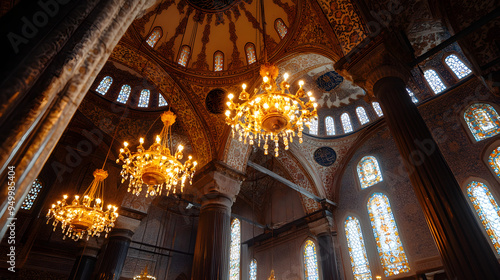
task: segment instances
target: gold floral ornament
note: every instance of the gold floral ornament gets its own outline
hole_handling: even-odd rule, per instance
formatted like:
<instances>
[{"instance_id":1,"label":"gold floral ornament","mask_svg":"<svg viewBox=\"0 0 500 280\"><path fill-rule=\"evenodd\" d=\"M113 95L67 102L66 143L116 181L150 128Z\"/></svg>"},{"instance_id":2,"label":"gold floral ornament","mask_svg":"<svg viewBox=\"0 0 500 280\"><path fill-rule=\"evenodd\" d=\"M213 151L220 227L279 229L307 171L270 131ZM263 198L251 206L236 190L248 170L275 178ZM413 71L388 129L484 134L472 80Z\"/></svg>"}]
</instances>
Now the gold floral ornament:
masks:
<instances>
[{"instance_id":1,"label":"gold floral ornament","mask_svg":"<svg viewBox=\"0 0 500 280\"><path fill-rule=\"evenodd\" d=\"M103 211L103 195L104 181L108 176L108 172L102 169L98 169L93 172L94 179L89 187L85 192L82 197L75 195L70 205L67 202L68 195L64 195L63 200L53 204L47 215L47 224L53 218L54 232L60 222L62 230L64 235L63 239L67 236L76 241L86 236L88 241L90 236L95 236L99 237L102 232L105 232L105 238L114 225L118 215L116 206L110 205L107 206L107 211Z\"/></svg>"},{"instance_id":2,"label":"gold floral ornament","mask_svg":"<svg viewBox=\"0 0 500 280\"><path fill-rule=\"evenodd\" d=\"M124 141L124 148L120 149L119 158L116 163L123 162L121 174L122 176L122 182L129 180L128 192L138 195L141 193L143 185L148 185L146 196L161 195L163 188L165 188L168 196L171 190L174 195L177 191L177 187L180 181L180 192L183 192L187 180L191 185L197 164L190 155L187 160L183 165L180 161L183 157L183 146L179 145L174 155L171 155L171 150L169 146L171 135L171 126L175 123L176 115L170 111L162 113L161 118L164 126L160 134L156 138L156 142L147 149L143 148L144 138L140 138L140 143L137 148L137 152L131 152L128 148L128 143Z\"/></svg>"},{"instance_id":3,"label":"gold floral ornament","mask_svg":"<svg viewBox=\"0 0 500 280\"><path fill-rule=\"evenodd\" d=\"M263 82L261 88L264 93L260 93L256 88L253 94L246 93L246 84L241 85L243 89L239 96L239 100L243 102L241 104L233 102L234 95L231 92L228 97L226 116L226 123L232 127L232 133L233 137L238 133L240 142L248 143L252 146L256 141L259 147L262 141L265 154L268 155L269 144L267 143L274 140L275 152L275 157L279 156L279 139L282 138L286 151L289 147L289 143L293 142L293 138L296 133L299 138L299 143L302 143L302 132L305 125L309 126L313 119L317 119L317 115L315 99L310 91L306 94L303 89L304 81L299 81L299 88L295 94L290 93L290 85L287 81L289 75L285 73L279 87L278 88L276 81L279 71L275 65L266 63L261 66L260 74L263 78ZM304 102L303 99L309 99Z\"/></svg>"}]
</instances>

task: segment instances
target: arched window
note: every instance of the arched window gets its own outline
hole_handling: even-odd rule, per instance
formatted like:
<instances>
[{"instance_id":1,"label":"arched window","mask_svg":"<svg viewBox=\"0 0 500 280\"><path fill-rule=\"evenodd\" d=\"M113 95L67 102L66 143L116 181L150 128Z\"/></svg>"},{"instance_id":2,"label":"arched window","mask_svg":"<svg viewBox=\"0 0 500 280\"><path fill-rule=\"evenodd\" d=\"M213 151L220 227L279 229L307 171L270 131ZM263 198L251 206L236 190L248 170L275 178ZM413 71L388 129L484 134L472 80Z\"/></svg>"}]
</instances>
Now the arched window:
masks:
<instances>
[{"instance_id":1,"label":"arched window","mask_svg":"<svg viewBox=\"0 0 500 280\"><path fill-rule=\"evenodd\" d=\"M356 112L359 122L360 120L361 125L363 125L369 122L369 119L364 108L362 107L358 107L356 108Z\"/></svg>"},{"instance_id":2,"label":"arched window","mask_svg":"<svg viewBox=\"0 0 500 280\"><path fill-rule=\"evenodd\" d=\"M43 186L42 187L42 183L37 179L35 179L35 180L32 184L31 188L21 207L21 209L26 210L31 210L32 206L33 206L36 199Z\"/></svg>"},{"instance_id":3,"label":"arched window","mask_svg":"<svg viewBox=\"0 0 500 280\"><path fill-rule=\"evenodd\" d=\"M490 166L493 170L496 175L496 176L500 177L500 146L496 148L490 153L488 160L488 162Z\"/></svg>"},{"instance_id":4,"label":"arched window","mask_svg":"<svg viewBox=\"0 0 500 280\"><path fill-rule=\"evenodd\" d=\"M167 106L168 104L164 97L159 93L159 99L158 99L159 101L158 106L160 107Z\"/></svg>"},{"instance_id":5,"label":"arched window","mask_svg":"<svg viewBox=\"0 0 500 280\"><path fill-rule=\"evenodd\" d=\"M218 51L214 53L214 71L223 71L224 65L224 54L220 51Z\"/></svg>"},{"instance_id":6,"label":"arched window","mask_svg":"<svg viewBox=\"0 0 500 280\"><path fill-rule=\"evenodd\" d=\"M400 239L397 227L387 196L381 193L375 193L368 199L368 211L381 263L386 277L391 276L411 271Z\"/></svg>"},{"instance_id":7,"label":"arched window","mask_svg":"<svg viewBox=\"0 0 500 280\"><path fill-rule=\"evenodd\" d=\"M240 245L241 227L239 219L234 218L231 223L231 233L230 256L230 280L240 280Z\"/></svg>"},{"instance_id":8,"label":"arched window","mask_svg":"<svg viewBox=\"0 0 500 280\"><path fill-rule=\"evenodd\" d=\"M372 156L364 156L359 162L357 166L357 173L360 183L362 189L369 187L379 182L383 181L382 174L378 162L376 158Z\"/></svg>"},{"instance_id":9,"label":"arched window","mask_svg":"<svg viewBox=\"0 0 500 280\"><path fill-rule=\"evenodd\" d=\"M476 181L472 181L467 187L467 194L469 198L473 204L476 211L487 233L497 252L500 254L500 209L496 201L485 184Z\"/></svg>"},{"instance_id":10,"label":"arched window","mask_svg":"<svg viewBox=\"0 0 500 280\"><path fill-rule=\"evenodd\" d=\"M372 102L372 106L377 115L377 116L381 117L383 116L383 112L381 108L379 103L377 102Z\"/></svg>"},{"instance_id":11,"label":"arched window","mask_svg":"<svg viewBox=\"0 0 500 280\"><path fill-rule=\"evenodd\" d=\"M344 133L348 133L353 131L353 129L351 123L350 117L348 113L343 113L341 116L341 120L344 132Z\"/></svg>"},{"instance_id":12,"label":"arched window","mask_svg":"<svg viewBox=\"0 0 500 280\"><path fill-rule=\"evenodd\" d=\"M128 100L131 91L131 87L128 85L123 85L120 91L119 95L117 99L118 102L125 104Z\"/></svg>"},{"instance_id":13,"label":"arched window","mask_svg":"<svg viewBox=\"0 0 500 280\"><path fill-rule=\"evenodd\" d=\"M316 246L312 240L308 240L305 242L303 255L304 257L304 265L305 279L308 280L319 280L319 277L317 259Z\"/></svg>"},{"instance_id":14,"label":"arched window","mask_svg":"<svg viewBox=\"0 0 500 280\"><path fill-rule=\"evenodd\" d=\"M436 95L446 89L446 87L439 76L435 70L430 69L425 71L424 72L424 76L432 90L433 90Z\"/></svg>"},{"instance_id":15,"label":"arched window","mask_svg":"<svg viewBox=\"0 0 500 280\"><path fill-rule=\"evenodd\" d=\"M318 119L312 119L309 126L309 134L314 135L318 135Z\"/></svg>"},{"instance_id":16,"label":"arched window","mask_svg":"<svg viewBox=\"0 0 500 280\"><path fill-rule=\"evenodd\" d=\"M350 216L345 220L345 232L347 240L348 247L352 268L354 279L359 280L366 280L371 279L371 272L368 261L363 237L358 219Z\"/></svg>"},{"instance_id":17,"label":"arched window","mask_svg":"<svg viewBox=\"0 0 500 280\"><path fill-rule=\"evenodd\" d=\"M500 133L500 117L496 111L491 105L483 103L478 103L470 105L464 113L464 118L470 130L476 141L480 141L485 139L496 135Z\"/></svg>"},{"instance_id":18,"label":"arched window","mask_svg":"<svg viewBox=\"0 0 500 280\"><path fill-rule=\"evenodd\" d=\"M141 92L139 100L138 107L148 107L149 104L150 92L148 89L143 89Z\"/></svg>"},{"instance_id":19,"label":"arched window","mask_svg":"<svg viewBox=\"0 0 500 280\"><path fill-rule=\"evenodd\" d=\"M249 42L245 46L245 50L247 62L248 65L255 63L257 61L256 58L256 51L255 46L254 44Z\"/></svg>"},{"instance_id":20,"label":"arched window","mask_svg":"<svg viewBox=\"0 0 500 280\"><path fill-rule=\"evenodd\" d=\"M96 90L98 92L102 94L103 95L105 95L109 89L113 81L112 77L108 76L107 76L103 78L99 84L99 85Z\"/></svg>"},{"instance_id":21,"label":"arched window","mask_svg":"<svg viewBox=\"0 0 500 280\"><path fill-rule=\"evenodd\" d=\"M326 134L330 136L333 135L335 135L335 130L334 121L332 117L331 116L327 116L325 119Z\"/></svg>"},{"instance_id":22,"label":"arched window","mask_svg":"<svg viewBox=\"0 0 500 280\"><path fill-rule=\"evenodd\" d=\"M458 78L459 79L461 79L467 76L472 72L456 55L452 54L445 58L445 62L447 65Z\"/></svg>"},{"instance_id":23,"label":"arched window","mask_svg":"<svg viewBox=\"0 0 500 280\"><path fill-rule=\"evenodd\" d=\"M275 20L275 28L279 35L281 39L283 39L287 33L287 28L285 24L281 18L279 18Z\"/></svg>"},{"instance_id":24,"label":"arched window","mask_svg":"<svg viewBox=\"0 0 500 280\"><path fill-rule=\"evenodd\" d=\"M148 45L153 48L161 37L162 37L162 29L158 26L153 29L153 30L150 34L146 42L147 42Z\"/></svg>"},{"instance_id":25,"label":"arched window","mask_svg":"<svg viewBox=\"0 0 500 280\"><path fill-rule=\"evenodd\" d=\"M412 102L416 104L417 102L418 104L418 100L412 91L408 88L406 88L406 89L408 93L411 98Z\"/></svg>"},{"instance_id":26,"label":"arched window","mask_svg":"<svg viewBox=\"0 0 500 280\"><path fill-rule=\"evenodd\" d=\"M191 50L189 46L187 45L185 45L181 47L178 58L178 64L184 67L186 67L189 59L190 58Z\"/></svg>"},{"instance_id":27,"label":"arched window","mask_svg":"<svg viewBox=\"0 0 500 280\"><path fill-rule=\"evenodd\" d=\"M252 259L249 266L249 280L257 280L257 263L256 259Z\"/></svg>"}]
</instances>

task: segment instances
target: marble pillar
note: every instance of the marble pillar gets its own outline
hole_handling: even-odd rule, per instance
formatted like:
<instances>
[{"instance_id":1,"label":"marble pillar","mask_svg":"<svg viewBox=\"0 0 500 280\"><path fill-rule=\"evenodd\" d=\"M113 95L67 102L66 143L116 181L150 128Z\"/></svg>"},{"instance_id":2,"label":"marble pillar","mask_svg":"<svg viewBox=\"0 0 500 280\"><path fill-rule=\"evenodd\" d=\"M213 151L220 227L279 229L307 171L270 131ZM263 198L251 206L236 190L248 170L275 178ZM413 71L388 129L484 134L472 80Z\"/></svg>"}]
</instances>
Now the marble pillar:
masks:
<instances>
[{"instance_id":1,"label":"marble pillar","mask_svg":"<svg viewBox=\"0 0 500 280\"><path fill-rule=\"evenodd\" d=\"M340 280L339 272L337 267L336 254L335 247L333 242L332 233L333 220L329 217L326 217L319 220L309 224L311 232L316 235L318 246L318 261L320 265L320 271L323 280Z\"/></svg>"},{"instance_id":2,"label":"marble pillar","mask_svg":"<svg viewBox=\"0 0 500 280\"><path fill-rule=\"evenodd\" d=\"M81 248L81 252L77 257L74 264L69 277L68 276L68 280L90 280L95 267L97 260L97 256L100 246L102 242L98 242L98 241L95 237L85 241L81 240L79 246Z\"/></svg>"}]
</instances>

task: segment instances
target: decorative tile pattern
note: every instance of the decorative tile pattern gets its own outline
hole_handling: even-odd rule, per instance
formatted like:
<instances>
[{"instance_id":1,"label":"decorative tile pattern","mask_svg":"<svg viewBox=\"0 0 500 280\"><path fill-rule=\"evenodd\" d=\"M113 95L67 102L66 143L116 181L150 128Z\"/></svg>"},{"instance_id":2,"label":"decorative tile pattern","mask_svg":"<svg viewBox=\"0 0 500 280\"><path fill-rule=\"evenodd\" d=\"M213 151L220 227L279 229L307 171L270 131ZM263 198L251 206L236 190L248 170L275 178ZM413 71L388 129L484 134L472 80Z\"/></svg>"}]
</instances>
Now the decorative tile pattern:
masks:
<instances>
[{"instance_id":1,"label":"decorative tile pattern","mask_svg":"<svg viewBox=\"0 0 500 280\"><path fill-rule=\"evenodd\" d=\"M336 72L335 71L331 71L322 75L316 79L317 86L321 89L325 91L330 91L334 89L340 85L344 80L344 78Z\"/></svg>"},{"instance_id":2,"label":"decorative tile pattern","mask_svg":"<svg viewBox=\"0 0 500 280\"><path fill-rule=\"evenodd\" d=\"M332 148L328 147L320 147L315 151L313 156L315 161L319 164L326 167L327 166L331 166L335 162L337 157L335 152Z\"/></svg>"},{"instance_id":3,"label":"decorative tile pattern","mask_svg":"<svg viewBox=\"0 0 500 280\"><path fill-rule=\"evenodd\" d=\"M347 240L349 254L351 262L352 269L355 280L372 280L371 272L368 261L363 237L358 219L350 216L345 220L345 232Z\"/></svg>"},{"instance_id":4,"label":"decorative tile pattern","mask_svg":"<svg viewBox=\"0 0 500 280\"><path fill-rule=\"evenodd\" d=\"M139 100L138 107L148 107L149 104L150 92L148 89L143 89L141 92Z\"/></svg>"},{"instance_id":5,"label":"decorative tile pattern","mask_svg":"<svg viewBox=\"0 0 500 280\"><path fill-rule=\"evenodd\" d=\"M21 207L21 209L26 210L31 210L32 207L37 197L43 186L39 180L37 179L35 179L35 180L32 184L31 188Z\"/></svg>"},{"instance_id":6,"label":"decorative tile pattern","mask_svg":"<svg viewBox=\"0 0 500 280\"><path fill-rule=\"evenodd\" d=\"M459 79L461 79L467 76L473 72L455 55L453 54L445 58L445 62L447 65Z\"/></svg>"},{"instance_id":7,"label":"decorative tile pattern","mask_svg":"<svg viewBox=\"0 0 500 280\"><path fill-rule=\"evenodd\" d=\"M380 259L386 277L387 277L410 271L409 265L399 235L397 227L387 196L381 193L374 193L369 199L367 207Z\"/></svg>"},{"instance_id":8,"label":"decorative tile pattern","mask_svg":"<svg viewBox=\"0 0 500 280\"><path fill-rule=\"evenodd\" d=\"M252 280L257 280L257 261L254 259L253 258L249 266L249 279Z\"/></svg>"},{"instance_id":9,"label":"decorative tile pattern","mask_svg":"<svg viewBox=\"0 0 500 280\"><path fill-rule=\"evenodd\" d=\"M103 78L100 83L96 90L98 92L102 94L103 95L105 95L109 89L113 81L112 77L108 76L107 76Z\"/></svg>"},{"instance_id":10,"label":"decorative tile pattern","mask_svg":"<svg viewBox=\"0 0 500 280\"><path fill-rule=\"evenodd\" d=\"M119 96L118 95L117 101L124 104L127 103L129 96L130 96L131 88L129 85L123 85L120 91Z\"/></svg>"},{"instance_id":11,"label":"decorative tile pattern","mask_svg":"<svg viewBox=\"0 0 500 280\"><path fill-rule=\"evenodd\" d=\"M377 115L377 116L381 117L383 116L383 112L381 108L379 103L377 102L372 102L372 106Z\"/></svg>"},{"instance_id":12,"label":"decorative tile pattern","mask_svg":"<svg viewBox=\"0 0 500 280\"><path fill-rule=\"evenodd\" d=\"M376 158L372 156L364 156L359 162L357 166L357 173L362 190L364 189L382 181L383 181L382 174L378 162Z\"/></svg>"},{"instance_id":13,"label":"decorative tile pattern","mask_svg":"<svg viewBox=\"0 0 500 280\"><path fill-rule=\"evenodd\" d=\"M491 137L496 135L500 133L500 117L496 111L491 105L483 103L477 103L470 106L464 113L464 118L468 126L476 141L480 141Z\"/></svg>"},{"instance_id":14,"label":"decorative tile pattern","mask_svg":"<svg viewBox=\"0 0 500 280\"><path fill-rule=\"evenodd\" d=\"M319 280L319 277L317 259L316 246L312 240L307 240L305 243L303 255L304 257L304 265L305 279L308 280Z\"/></svg>"},{"instance_id":15,"label":"decorative tile pattern","mask_svg":"<svg viewBox=\"0 0 500 280\"><path fill-rule=\"evenodd\" d=\"M424 72L424 76L432 90L433 90L435 94L437 94L445 90L447 88L446 87L439 76L438 75L435 70L430 69L425 71Z\"/></svg>"},{"instance_id":16,"label":"decorative tile pattern","mask_svg":"<svg viewBox=\"0 0 500 280\"><path fill-rule=\"evenodd\" d=\"M330 116L328 116L325 118L325 122L326 134L329 136L335 135L335 130L334 121L332 117Z\"/></svg>"},{"instance_id":17,"label":"decorative tile pattern","mask_svg":"<svg viewBox=\"0 0 500 280\"><path fill-rule=\"evenodd\" d=\"M363 125L369 122L369 119L364 108L360 106L356 108L356 113L359 121L361 125Z\"/></svg>"},{"instance_id":18,"label":"decorative tile pattern","mask_svg":"<svg viewBox=\"0 0 500 280\"><path fill-rule=\"evenodd\" d=\"M230 256L230 275L229 280L240 280L240 257L241 227L239 219L234 218L231 223L231 233Z\"/></svg>"},{"instance_id":19,"label":"decorative tile pattern","mask_svg":"<svg viewBox=\"0 0 500 280\"><path fill-rule=\"evenodd\" d=\"M159 27L155 27L153 31L151 33L146 42L147 42L148 45L153 48L161 37L162 35L161 29Z\"/></svg>"},{"instance_id":20,"label":"decorative tile pattern","mask_svg":"<svg viewBox=\"0 0 500 280\"><path fill-rule=\"evenodd\" d=\"M344 133L348 133L353 131L353 130L349 114L347 113L343 113L341 116L341 120L344 132Z\"/></svg>"}]
</instances>

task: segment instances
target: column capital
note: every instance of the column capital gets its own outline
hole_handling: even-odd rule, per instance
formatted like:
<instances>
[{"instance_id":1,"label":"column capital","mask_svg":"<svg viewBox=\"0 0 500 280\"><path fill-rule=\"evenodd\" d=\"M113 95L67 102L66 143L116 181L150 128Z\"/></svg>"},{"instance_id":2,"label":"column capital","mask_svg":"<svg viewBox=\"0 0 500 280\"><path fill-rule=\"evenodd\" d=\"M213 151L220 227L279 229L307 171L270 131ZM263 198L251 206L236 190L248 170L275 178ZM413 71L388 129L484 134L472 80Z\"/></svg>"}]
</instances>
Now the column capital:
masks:
<instances>
[{"instance_id":1,"label":"column capital","mask_svg":"<svg viewBox=\"0 0 500 280\"><path fill-rule=\"evenodd\" d=\"M414 58L413 52L402 37L401 33L385 31L374 38L368 37L360 44L362 47L355 50L337 62L334 67L338 73L348 80L361 87L367 92L370 97L374 98L373 86L379 80L385 77L397 77L406 82L411 75L409 64Z\"/></svg>"},{"instance_id":2,"label":"column capital","mask_svg":"<svg viewBox=\"0 0 500 280\"><path fill-rule=\"evenodd\" d=\"M330 215L320 219L309 224L310 231L315 235L317 236L325 234L329 234L332 231L333 227L333 219Z\"/></svg>"}]
</instances>

